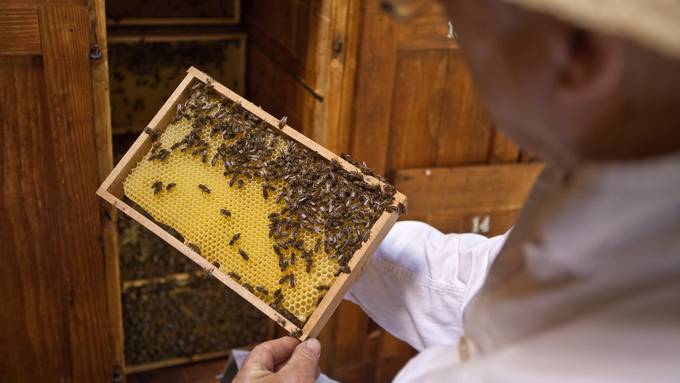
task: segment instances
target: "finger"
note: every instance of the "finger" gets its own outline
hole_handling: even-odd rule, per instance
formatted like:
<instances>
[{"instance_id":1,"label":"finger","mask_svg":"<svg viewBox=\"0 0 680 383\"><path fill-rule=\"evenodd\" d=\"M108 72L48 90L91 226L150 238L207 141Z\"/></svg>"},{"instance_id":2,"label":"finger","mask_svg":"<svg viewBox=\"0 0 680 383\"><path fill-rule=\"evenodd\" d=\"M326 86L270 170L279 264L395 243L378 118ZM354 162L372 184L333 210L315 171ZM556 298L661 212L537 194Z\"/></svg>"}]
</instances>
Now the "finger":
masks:
<instances>
[{"instance_id":1,"label":"finger","mask_svg":"<svg viewBox=\"0 0 680 383\"><path fill-rule=\"evenodd\" d=\"M255 347L250 353L246 359L242 368L242 369L251 368L265 369L269 371L274 371L275 366L283 362L289 358L294 350L300 343L297 339L288 336L262 343Z\"/></svg>"},{"instance_id":2,"label":"finger","mask_svg":"<svg viewBox=\"0 0 680 383\"><path fill-rule=\"evenodd\" d=\"M321 346L317 339L310 338L296 347L289 360L280 372L295 377L295 381L302 382L315 382L318 376L317 374L318 362L320 356Z\"/></svg>"}]
</instances>

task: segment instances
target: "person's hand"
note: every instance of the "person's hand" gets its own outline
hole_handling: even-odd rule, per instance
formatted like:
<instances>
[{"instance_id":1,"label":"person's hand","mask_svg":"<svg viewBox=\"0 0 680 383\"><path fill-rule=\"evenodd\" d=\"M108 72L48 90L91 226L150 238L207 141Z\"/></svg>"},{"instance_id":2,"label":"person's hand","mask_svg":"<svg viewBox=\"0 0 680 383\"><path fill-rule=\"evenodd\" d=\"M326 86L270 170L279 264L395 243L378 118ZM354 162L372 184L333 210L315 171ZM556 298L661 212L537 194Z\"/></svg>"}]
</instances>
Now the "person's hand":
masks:
<instances>
[{"instance_id":1,"label":"person's hand","mask_svg":"<svg viewBox=\"0 0 680 383\"><path fill-rule=\"evenodd\" d=\"M314 383L320 374L318 364L321 346L317 339L309 339L302 343L291 337L284 337L260 344L251 351L239 372L234 379L233 383Z\"/></svg>"}]
</instances>

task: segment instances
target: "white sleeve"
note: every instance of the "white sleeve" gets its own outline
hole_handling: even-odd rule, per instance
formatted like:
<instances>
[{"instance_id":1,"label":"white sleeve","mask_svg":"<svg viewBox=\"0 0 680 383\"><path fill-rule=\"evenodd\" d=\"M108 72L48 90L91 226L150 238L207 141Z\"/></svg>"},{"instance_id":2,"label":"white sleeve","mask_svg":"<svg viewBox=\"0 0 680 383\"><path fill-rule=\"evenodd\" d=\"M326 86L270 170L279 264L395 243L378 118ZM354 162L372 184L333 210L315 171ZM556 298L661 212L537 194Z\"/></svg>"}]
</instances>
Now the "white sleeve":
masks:
<instances>
[{"instance_id":1,"label":"white sleeve","mask_svg":"<svg viewBox=\"0 0 680 383\"><path fill-rule=\"evenodd\" d=\"M491 238L475 234L453 234L445 235L427 224L413 221L398 222L390 232L374 256L370 259L346 298L361 306L368 316L393 335L405 341L419 351L428 347L443 345L456 345L463 334L462 317L464 307L484 282L489 267L505 241L507 234Z\"/></svg>"}]
</instances>

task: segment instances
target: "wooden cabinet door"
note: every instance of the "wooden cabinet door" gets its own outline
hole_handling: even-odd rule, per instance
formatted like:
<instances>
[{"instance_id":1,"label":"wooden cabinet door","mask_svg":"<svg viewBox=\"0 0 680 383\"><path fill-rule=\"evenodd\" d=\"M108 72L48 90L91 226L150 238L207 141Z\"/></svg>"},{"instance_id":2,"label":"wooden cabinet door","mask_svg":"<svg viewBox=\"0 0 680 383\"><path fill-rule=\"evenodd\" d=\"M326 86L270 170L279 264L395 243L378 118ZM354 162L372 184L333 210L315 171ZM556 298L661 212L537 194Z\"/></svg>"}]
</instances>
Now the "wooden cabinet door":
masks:
<instances>
[{"instance_id":1,"label":"wooden cabinet door","mask_svg":"<svg viewBox=\"0 0 680 383\"><path fill-rule=\"evenodd\" d=\"M380 0L363 0L361 6L361 27L359 36L349 141L349 152L389 178L409 199L409 214L402 218L424 221L445 232L477 232L488 235L502 233L511 226L540 166L523 164L521 151L494 128L475 91L455 38L455 33L443 9L436 4L415 18L405 22L396 22L381 9ZM372 380L389 381L415 352L411 348L385 332L375 331L371 322L354 311L338 311L336 325L341 333L353 333L357 339L366 339L363 346L346 346L368 351L362 354L365 362L373 359ZM361 372L362 365L357 362L356 369ZM357 374L347 373L347 377L353 378Z\"/></svg>"},{"instance_id":2,"label":"wooden cabinet door","mask_svg":"<svg viewBox=\"0 0 680 383\"><path fill-rule=\"evenodd\" d=\"M90 21L88 17L88 5L85 1L33 0L26 1L4 0L0 5L0 165L0 297L0 382L98 382L113 381L114 363L109 324L100 206L95 195L98 184L98 172L90 52Z\"/></svg>"}]
</instances>

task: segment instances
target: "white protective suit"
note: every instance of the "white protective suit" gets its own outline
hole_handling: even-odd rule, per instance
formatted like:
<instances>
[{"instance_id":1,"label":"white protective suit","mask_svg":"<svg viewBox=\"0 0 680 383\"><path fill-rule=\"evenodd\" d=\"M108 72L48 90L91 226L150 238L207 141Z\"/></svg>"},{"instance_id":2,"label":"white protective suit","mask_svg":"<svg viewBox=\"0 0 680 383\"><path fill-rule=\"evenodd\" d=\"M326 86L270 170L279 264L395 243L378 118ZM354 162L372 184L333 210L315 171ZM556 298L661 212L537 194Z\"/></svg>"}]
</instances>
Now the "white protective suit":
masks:
<instances>
[{"instance_id":1,"label":"white protective suit","mask_svg":"<svg viewBox=\"0 0 680 383\"><path fill-rule=\"evenodd\" d=\"M589 165L570 175L548 168L540 177L511 233L490 239L474 234L444 234L421 222L401 222L394 227L346 298L360 305L370 317L387 330L420 351L396 377L395 382L541 382L680 382L680 154L645 161Z\"/></svg>"}]
</instances>

